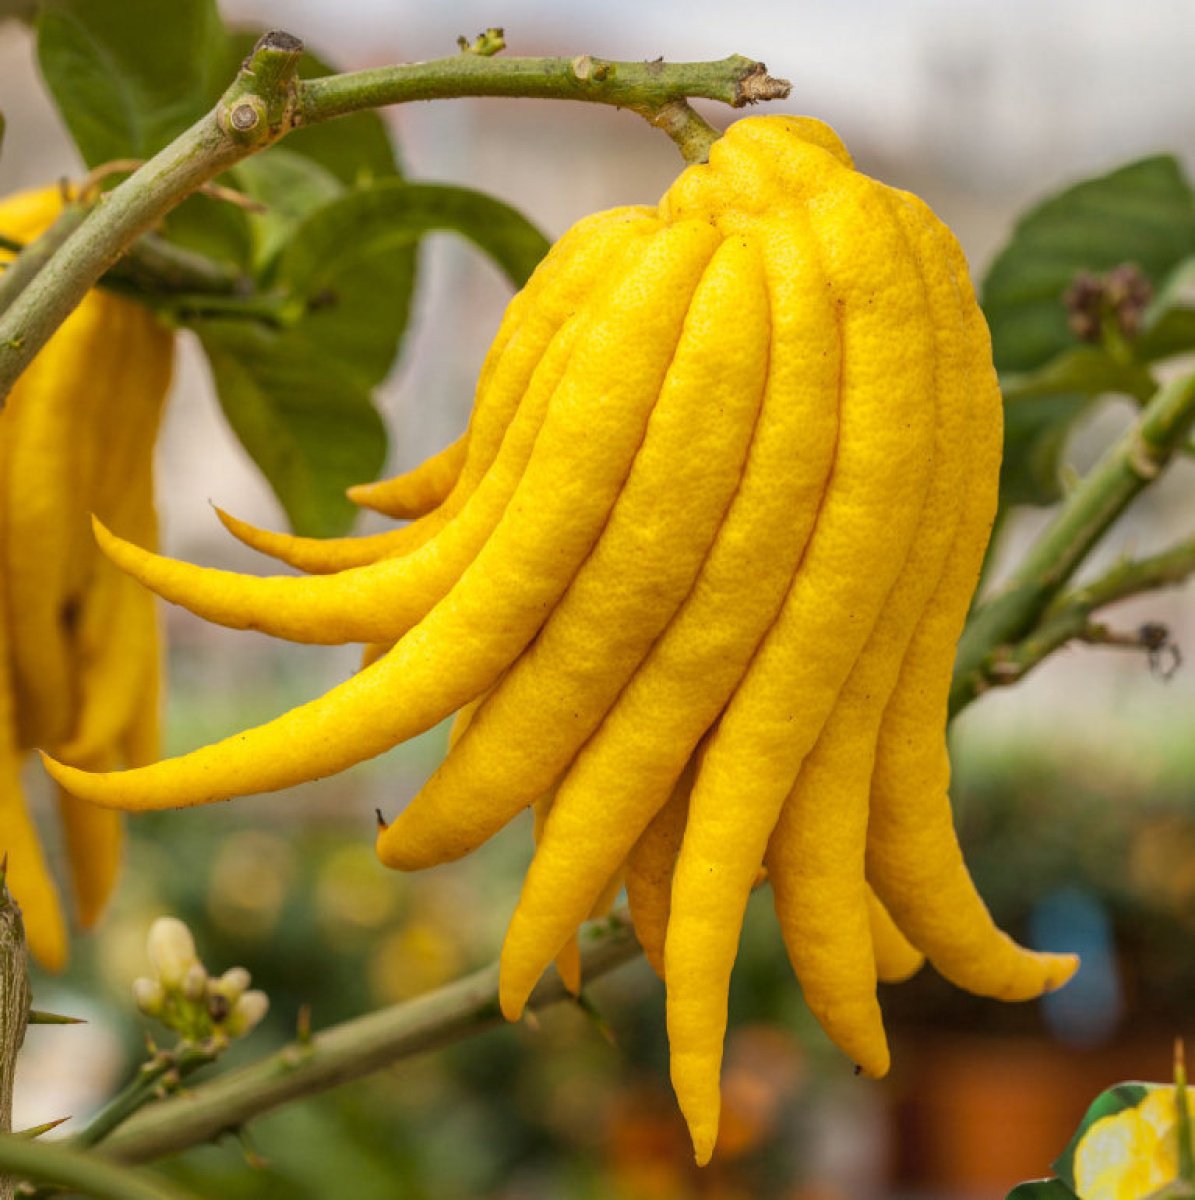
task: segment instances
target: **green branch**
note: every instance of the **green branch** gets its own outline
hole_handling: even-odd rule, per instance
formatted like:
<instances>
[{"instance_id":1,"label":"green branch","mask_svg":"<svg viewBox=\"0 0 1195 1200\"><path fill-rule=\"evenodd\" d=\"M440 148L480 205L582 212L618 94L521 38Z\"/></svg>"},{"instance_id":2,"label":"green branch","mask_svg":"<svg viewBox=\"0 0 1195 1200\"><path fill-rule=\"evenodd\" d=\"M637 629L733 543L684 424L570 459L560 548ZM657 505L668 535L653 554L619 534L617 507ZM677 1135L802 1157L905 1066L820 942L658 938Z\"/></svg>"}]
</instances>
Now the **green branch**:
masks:
<instances>
[{"instance_id":1,"label":"green branch","mask_svg":"<svg viewBox=\"0 0 1195 1200\"><path fill-rule=\"evenodd\" d=\"M192 1195L104 1160L95 1155L72 1150L57 1143L41 1143L18 1135L0 1134L0 1172L11 1178L26 1179L63 1188L100 1200L192 1200Z\"/></svg>"},{"instance_id":2,"label":"green branch","mask_svg":"<svg viewBox=\"0 0 1195 1200\"><path fill-rule=\"evenodd\" d=\"M99 1152L125 1163L143 1162L207 1142L280 1105L318 1093L392 1065L401 1060L503 1024L498 1003L498 966L494 964L422 997L362 1016L309 1037L302 1037L275 1054L142 1110L102 1144ZM625 910L585 926L581 932L583 978L588 982L637 956L640 951ZM528 1004L534 1010L571 998L554 972L543 979Z\"/></svg>"},{"instance_id":3,"label":"green branch","mask_svg":"<svg viewBox=\"0 0 1195 1200\"><path fill-rule=\"evenodd\" d=\"M1128 633L1117 633L1105 625L1091 622L1094 613L1117 601L1185 582L1195 571L1195 537L1147 559L1122 561L1094 582L1059 596L1044 614L1038 627L1019 643L998 649L990 655L983 676L987 687L1007 686L1017 682L1061 647L1075 640L1097 645L1113 645L1143 650L1155 658L1171 646L1164 628L1150 624Z\"/></svg>"},{"instance_id":4,"label":"green branch","mask_svg":"<svg viewBox=\"0 0 1195 1200\"><path fill-rule=\"evenodd\" d=\"M115 188L98 199L86 218L27 285L0 320L0 400L8 395L14 382L91 287L114 265L126 249L190 194L231 165L277 139L286 129L294 88L286 86L297 67L299 49L288 35L266 34L216 108ZM268 85L269 96L259 96L254 88Z\"/></svg>"},{"instance_id":5,"label":"green branch","mask_svg":"<svg viewBox=\"0 0 1195 1200\"><path fill-rule=\"evenodd\" d=\"M993 666L1034 630L1054 600L1110 526L1141 491L1157 478L1183 443L1195 420L1195 378L1193 374L1160 387L1131 428L1070 494L1055 517L1035 541L1010 579L972 614L960 643L950 700L952 716L993 684Z\"/></svg>"},{"instance_id":6,"label":"green branch","mask_svg":"<svg viewBox=\"0 0 1195 1200\"><path fill-rule=\"evenodd\" d=\"M265 34L216 108L96 203L86 218L27 283L0 319L0 403L55 329L128 248L190 194L243 158L274 143L293 128L378 106L427 99L472 96L512 96L580 100L629 108L668 133L689 161L703 160L718 132L688 106L686 97L713 99L735 107L786 96L790 85L767 75L765 66L737 55L712 63L625 63L593 58L495 58L469 51L434 62L387 67L299 82L295 74L302 43L286 33Z\"/></svg>"}]
</instances>

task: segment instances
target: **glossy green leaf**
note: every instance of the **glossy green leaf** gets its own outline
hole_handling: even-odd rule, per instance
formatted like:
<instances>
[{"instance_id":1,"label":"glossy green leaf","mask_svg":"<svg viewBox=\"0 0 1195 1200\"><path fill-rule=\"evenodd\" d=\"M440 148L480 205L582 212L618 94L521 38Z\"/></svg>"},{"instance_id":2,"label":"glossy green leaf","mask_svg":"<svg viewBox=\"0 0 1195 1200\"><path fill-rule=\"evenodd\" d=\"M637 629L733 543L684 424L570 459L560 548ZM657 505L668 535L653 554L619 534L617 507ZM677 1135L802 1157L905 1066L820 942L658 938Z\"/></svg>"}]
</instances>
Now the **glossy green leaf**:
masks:
<instances>
[{"instance_id":1,"label":"glossy green leaf","mask_svg":"<svg viewBox=\"0 0 1195 1200\"><path fill-rule=\"evenodd\" d=\"M1195 195L1176 160L1166 155L1134 162L1104 176L1084 181L1040 203L1018 222L1009 243L995 259L982 285L983 306L992 330L996 363L1000 372L1032 370L1078 342L1068 326L1062 297L1080 270L1101 273L1125 262L1135 263L1157 288L1181 261L1195 254Z\"/></svg>"},{"instance_id":2,"label":"glossy green leaf","mask_svg":"<svg viewBox=\"0 0 1195 1200\"><path fill-rule=\"evenodd\" d=\"M1075 1151L1090 1127L1097 1121L1139 1105L1149 1092L1163 1085L1133 1081L1118 1084L1104 1091L1092 1102L1063 1153L1053 1165L1057 1174L1072 1190L1075 1186L1073 1170Z\"/></svg>"},{"instance_id":3,"label":"glossy green leaf","mask_svg":"<svg viewBox=\"0 0 1195 1200\"><path fill-rule=\"evenodd\" d=\"M291 131L283 142L286 150L314 161L346 185L355 186L396 174L399 170L390 134L382 117L377 111L368 110ZM227 77L231 80L240 61L247 56L260 34L256 31L234 30L229 36ZM309 50L301 56L298 69L299 77L306 79L334 73L335 69Z\"/></svg>"},{"instance_id":4,"label":"glossy green leaf","mask_svg":"<svg viewBox=\"0 0 1195 1200\"><path fill-rule=\"evenodd\" d=\"M1046 1179L1023 1183L1007 1194L1006 1200L1076 1200L1075 1193L1058 1179Z\"/></svg>"},{"instance_id":5,"label":"glossy green leaf","mask_svg":"<svg viewBox=\"0 0 1195 1200\"><path fill-rule=\"evenodd\" d=\"M160 0L43 0L38 26L38 56L44 78L64 120L89 167L118 158L147 159L204 114L227 82L227 40L214 0L171 0L165 7Z\"/></svg>"},{"instance_id":6,"label":"glossy green leaf","mask_svg":"<svg viewBox=\"0 0 1195 1200\"><path fill-rule=\"evenodd\" d=\"M270 483L296 532L314 536L330 536L346 532L357 511L343 493L348 485L376 477L386 457L386 437L383 423L373 406L368 387L338 361L331 359L295 330L280 331L247 321L210 320L193 323L209 359L219 401L234 431Z\"/></svg>"}]
</instances>

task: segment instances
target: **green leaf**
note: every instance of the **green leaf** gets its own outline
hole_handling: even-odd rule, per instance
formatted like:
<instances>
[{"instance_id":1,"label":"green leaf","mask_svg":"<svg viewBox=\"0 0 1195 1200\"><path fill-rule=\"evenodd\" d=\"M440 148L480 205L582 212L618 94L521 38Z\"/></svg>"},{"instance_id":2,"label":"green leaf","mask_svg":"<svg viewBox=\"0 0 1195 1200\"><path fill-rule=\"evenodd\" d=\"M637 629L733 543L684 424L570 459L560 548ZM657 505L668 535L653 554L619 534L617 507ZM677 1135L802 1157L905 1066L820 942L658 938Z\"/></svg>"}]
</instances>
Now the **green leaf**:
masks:
<instances>
[{"instance_id":1,"label":"green leaf","mask_svg":"<svg viewBox=\"0 0 1195 1200\"><path fill-rule=\"evenodd\" d=\"M1095 395L1121 391L1144 401L1153 388L1146 371L1114 363L1102 349L1080 343L1069 328L1063 297L1079 271L1104 272L1124 262L1134 262L1156 286L1195 252L1195 197L1174 158L1156 157L1127 165L1107 175L1082 182L1039 204L1019 221L1009 243L992 264L983 285L983 305L992 330L994 355L1006 394L1006 432L1001 504L1048 504L1059 498L1058 467L1069 431ZM1155 327L1147 326L1138 352L1145 362L1165 356L1189 331L1186 318L1151 308Z\"/></svg>"},{"instance_id":2,"label":"green leaf","mask_svg":"<svg viewBox=\"0 0 1195 1200\"><path fill-rule=\"evenodd\" d=\"M1092 402L1083 395L1062 395L1009 403L1005 405L1004 456L1001 470L1000 503L1002 508L1017 504L1048 505L1060 498L1062 491L1060 480L1061 459L1070 430Z\"/></svg>"},{"instance_id":3,"label":"green leaf","mask_svg":"<svg viewBox=\"0 0 1195 1200\"><path fill-rule=\"evenodd\" d=\"M296 533L328 537L346 532L357 512L343 493L348 485L376 477L386 456L385 428L372 404L368 387L338 362L325 356L297 330L278 331L246 321L208 320L193 323L209 359L219 399L232 428L274 489Z\"/></svg>"},{"instance_id":4,"label":"green leaf","mask_svg":"<svg viewBox=\"0 0 1195 1200\"><path fill-rule=\"evenodd\" d=\"M411 245L428 232L453 231L469 239L485 252L517 288L523 285L549 247L548 239L518 211L485 193L450 185L409 184L395 178L348 194L322 209L301 227L280 262L278 279L300 294L310 296L326 289L328 276L339 270L338 259L349 253L361 260L397 247Z\"/></svg>"},{"instance_id":5,"label":"green leaf","mask_svg":"<svg viewBox=\"0 0 1195 1200\"><path fill-rule=\"evenodd\" d=\"M226 75L227 41L214 0L174 0L166 7L158 0L44 0L38 24L38 57L46 83L86 163L91 166L119 158L147 159L210 109L213 100L232 79Z\"/></svg>"},{"instance_id":6,"label":"green leaf","mask_svg":"<svg viewBox=\"0 0 1195 1200\"><path fill-rule=\"evenodd\" d=\"M291 131L285 139L285 150L309 159L325 169L342 182L351 187L396 174L399 170L390 135L383 119L377 111L368 110ZM234 30L229 35L227 78L231 81L239 64L249 53L262 31ZM335 69L309 50L299 60L298 75L305 79L332 74Z\"/></svg>"},{"instance_id":7,"label":"green leaf","mask_svg":"<svg viewBox=\"0 0 1195 1200\"><path fill-rule=\"evenodd\" d=\"M1005 1200L1076 1200L1075 1193L1058 1179L1044 1179L1024 1183L1013 1189L1007 1196Z\"/></svg>"},{"instance_id":8,"label":"green leaf","mask_svg":"<svg viewBox=\"0 0 1195 1200\"><path fill-rule=\"evenodd\" d=\"M1058 1176L1073 1190L1076 1186L1074 1176L1074 1158L1076 1149L1091 1126L1097 1121L1139 1105L1148 1093L1164 1085L1137 1082L1125 1082L1107 1089L1092 1102L1063 1153L1053 1165Z\"/></svg>"},{"instance_id":9,"label":"green leaf","mask_svg":"<svg viewBox=\"0 0 1195 1200\"><path fill-rule=\"evenodd\" d=\"M1145 314L1140 338L1134 345L1135 353L1145 361L1154 361L1195 350L1195 258L1189 258L1179 263L1160 287Z\"/></svg>"},{"instance_id":10,"label":"green leaf","mask_svg":"<svg viewBox=\"0 0 1195 1200\"><path fill-rule=\"evenodd\" d=\"M1157 287L1183 259L1195 254L1195 197L1176 160L1166 155L1133 162L1107 175L1080 183L1040 203L1019 221L1009 243L994 261L983 284L983 305L992 331L996 363L1000 372L1032 370L1078 342L1068 326L1062 296L1081 270L1099 273L1125 262L1134 262Z\"/></svg>"},{"instance_id":11,"label":"green leaf","mask_svg":"<svg viewBox=\"0 0 1195 1200\"><path fill-rule=\"evenodd\" d=\"M164 222L164 234L171 242L210 258L233 265L246 272L249 268L253 250L253 240L247 213L233 203L203 194L196 194L189 197L167 215Z\"/></svg>"},{"instance_id":12,"label":"green leaf","mask_svg":"<svg viewBox=\"0 0 1195 1200\"><path fill-rule=\"evenodd\" d=\"M1080 345L1063 351L1037 370L1004 376L1000 381L1006 403L1050 396L1078 395L1088 397L1112 394L1128 395L1143 403L1151 397L1157 386L1149 371L1137 364L1120 362L1100 346Z\"/></svg>"},{"instance_id":13,"label":"green leaf","mask_svg":"<svg viewBox=\"0 0 1195 1200\"><path fill-rule=\"evenodd\" d=\"M326 204L343 192L345 186L330 171L312 159L278 146L246 159L230 172L232 185L267 208L264 213L248 215L248 224L253 243L252 261L255 271L261 272L293 234L297 224L311 212Z\"/></svg>"},{"instance_id":14,"label":"green leaf","mask_svg":"<svg viewBox=\"0 0 1195 1200\"><path fill-rule=\"evenodd\" d=\"M1087 412L1096 396L1121 393L1144 403L1157 388L1147 369L1135 363L1121 363L1100 346L1081 345L1065 350L1037 370L1005 376L1001 381L1005 405L1005 456L1002 470L1001 499L1003 504L1049 504L1062 496L1059 480L1061 455L1074 424Z\"/></svg>"}]
</instances>

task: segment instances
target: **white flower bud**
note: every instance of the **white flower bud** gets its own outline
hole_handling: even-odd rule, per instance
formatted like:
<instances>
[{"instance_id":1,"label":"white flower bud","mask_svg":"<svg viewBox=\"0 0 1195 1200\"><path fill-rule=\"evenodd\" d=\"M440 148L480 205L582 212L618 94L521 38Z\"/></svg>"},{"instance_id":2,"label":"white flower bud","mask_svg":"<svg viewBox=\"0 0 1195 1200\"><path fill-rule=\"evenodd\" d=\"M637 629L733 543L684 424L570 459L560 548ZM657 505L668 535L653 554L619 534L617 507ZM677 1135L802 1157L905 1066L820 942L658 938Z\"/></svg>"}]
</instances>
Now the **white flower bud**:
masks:
<instances>
[{"instance_id":1,"label":"white flower bud","mask_svg":"<svg viewBox=\"0 0 1195 1200\"><path fill-rule=\"evenodd\" d=\"M194 940L187 926L179 919L172 917L162 917L155 920L151 926L147 940L147 952L162 985L169 990L180 987L189 968L198 961Z\"/></svg>"},{"instance_id":2,"label":"white flower bud","mask_svg":"<svg viewBox=\"0 0 1195 1200\"><path fill-rule=\"evenodd\" d=\"M181 985L182 994L188 1001L198 1002L204 999L207 993L208 977L206 970L200 962L193 962L186 970Z\"/></svg>"},{"instance_id":3,"label":"white flower bud","mask_svg":"<svg viewBox=\"0 0 1195 1200\"><path fill-rule=\"evenodd\" d=\"M162 1012L165 1001L165 992L159 980L139 976L132 984L132 990L134 1001L141 1012L148 1016L158 1016Z\"/></svg>"},{"instance_id":4,"label":"white flower bud","mask_svg":"<svg viewBox=\"0 0 1195 1200\"><path fill-rule=\"evenodd\" d=\"M269 1001L266 994L259 990L250 990L241 995L234 1005L225 1025L225 1030L230 1037L240 1037L245 1035L263 1019L269 1009Z\"/></svg>"},{"instance_id":5,"label":"white flower bud","mask_svg":"<svg viewBox=\"0 0 1195 1200\"><path fill-rule=\"evenodd\" d=\"M224 972L223 975L209 983L209 991L222 996L231 1002L235 1002L249 987L251 983L251 974L243 967L233 967Z\"/></svg>"}]
</instances>

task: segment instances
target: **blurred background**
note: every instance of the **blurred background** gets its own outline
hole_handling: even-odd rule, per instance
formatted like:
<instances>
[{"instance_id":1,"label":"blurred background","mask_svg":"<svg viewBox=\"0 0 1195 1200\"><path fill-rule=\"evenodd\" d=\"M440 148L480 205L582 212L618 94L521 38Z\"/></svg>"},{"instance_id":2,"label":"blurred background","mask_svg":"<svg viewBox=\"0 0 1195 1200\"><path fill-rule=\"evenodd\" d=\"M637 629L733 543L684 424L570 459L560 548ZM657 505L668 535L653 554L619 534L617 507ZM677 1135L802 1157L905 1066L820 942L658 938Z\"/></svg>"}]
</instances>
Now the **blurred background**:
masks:
<instances>
[{"instance_id":1,"label":"blurred background","mask_svg":"<svg viewBox=\"0 0 1195 1200\"><path fill-rule=\"evenodd\" d=\"M250 1171L236 1143L191 1153L175 1166L200 1192L238 1197L746 1198L789 1200L998 1200L1020 1179L1046 1173L1092 1096L1120 1078L1167 1078L1171 1038L1195 1027L1189 1003L1195 978L1195 673L1185 668L1163 682L1139 654L1074 647L1010 691L985 697L957 723L957 810L968 861L1001 924L1037 946L1079 949L1085 966L1072 987L1043 1005L1009 1007L967 998L927 973L883 995L894 1045L894 1074L881 1085L856 1080L804 1011L764 895L753 902L732 999L723 1144L712 1168L696 1173L668 1086L660 985L640 962L593 988L599 1020L575 1007L551 1012L535 1027L501 1030L254 1124L252 1149L269 1164ZM508 0L503 5L223 0L227 20L290 30L342 70L443 56L488 25L504 25L510 53L676 60L749 54L795 85L780 110L816 114L837 128L864 171L922 194L958 233L979 278L1024 206L1072 181L1163 150L1195 169L1190 48L1195 42L1195 7L1183 0L977 4L930 0L590 3ZM87 1015L87 1028L31 1030L18 1091L17 1126L88 1111L127 1074L142 1035L126 998L150 919L167 910L191 920L210 968L246 964L274 999L271 1023L247 1053L288 1036L301 1003L311 1003L317 1027L434 987L494 958L529 853L530 827L519 821L472 860L410 879L383 872L372 856L373 809L394 813L438 761L446 732L438 730L343 777L213 811L140 818L117 908L63 979L38 978L36 1005ZM670 142L632 115L593 106L511 100L459 101L407 106L387 114L409 176L482 188L519 207L553 237L595 208L655 200L682 166ZM465 424L476 372L509 292L495 269L458 242L434 237L422 247L418 303L401 366L381 396L392 434L391 468L404 469L451 440ZM171 610L170 745L181 750L262 720L345 677L356 652L289 646L209 627ZM224 426L198 353L185 346L160 455L161 504L167 552L210 564L261 569L219 529L208 500L267 527L283 522L277 504ZM0 107L9 122L0 167L0 194L79 170L38 78L28 29L6 20L0 23ZM1114 531L1098 564L1127 549L1143 554L1190 530L1192 469L1184 462ZM1190 595L1176 590L1122 607L1117 624L1161 620L1195 656ZM1110 399L1072 442L1071 457L1080 470L1131 410ZM1006 540L1005 564L1043 518L1031 511Z\"/></svg>"}]
</instances>

